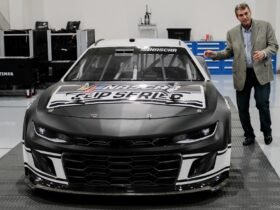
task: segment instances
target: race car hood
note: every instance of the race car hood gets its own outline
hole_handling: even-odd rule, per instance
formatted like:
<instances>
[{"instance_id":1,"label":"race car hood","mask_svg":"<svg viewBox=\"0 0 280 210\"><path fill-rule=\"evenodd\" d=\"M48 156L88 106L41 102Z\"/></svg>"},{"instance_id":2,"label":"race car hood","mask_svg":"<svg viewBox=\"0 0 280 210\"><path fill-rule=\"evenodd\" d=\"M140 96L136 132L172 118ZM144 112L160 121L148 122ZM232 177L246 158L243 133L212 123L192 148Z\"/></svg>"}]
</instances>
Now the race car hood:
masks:
<instances>
[{"instance_id":1,"label":"race car hood","mask_svg":"<svg viewBox=\"0 0 280 210\"><path fill-rule=\"evenodd\" d=\"M208 109L207 104L208 92L216 92L211 90L212 86L207 88L206 82L174 82L156 83L142 82L112 83L108 82L86 83L87 82L79 83L63 83L61 82L51 88L43 94L39 101L41 109L51 114L68 117L114 119L133 119L156 118L162 118L184 116L203 112ZM218 96L211 95L212 99ZM215 99L211 101L217 101Z\"/></svg>"}]
</instances>

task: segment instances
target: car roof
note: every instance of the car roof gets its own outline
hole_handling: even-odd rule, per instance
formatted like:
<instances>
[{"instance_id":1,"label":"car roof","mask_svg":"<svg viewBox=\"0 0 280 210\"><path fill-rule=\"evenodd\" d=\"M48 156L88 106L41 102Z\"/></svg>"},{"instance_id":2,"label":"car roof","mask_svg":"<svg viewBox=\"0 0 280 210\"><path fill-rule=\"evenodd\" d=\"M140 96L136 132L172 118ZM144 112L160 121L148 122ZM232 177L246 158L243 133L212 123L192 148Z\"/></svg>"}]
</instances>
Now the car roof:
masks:
<instances>
[{"instance_id":1,"label":"car roof","mask_svg":"<svg viewBox=\"0 0 280 210\"><path fill-rule=\"evenodd\" d=\"M104 40L100 40L98 41L89 48L104 47L134 47L143 48L148 46L159 47L185 47L185 43L180 40L174 39L152 39L135 38L131 39L120 39Z\"/></svg>"}]
</instances>

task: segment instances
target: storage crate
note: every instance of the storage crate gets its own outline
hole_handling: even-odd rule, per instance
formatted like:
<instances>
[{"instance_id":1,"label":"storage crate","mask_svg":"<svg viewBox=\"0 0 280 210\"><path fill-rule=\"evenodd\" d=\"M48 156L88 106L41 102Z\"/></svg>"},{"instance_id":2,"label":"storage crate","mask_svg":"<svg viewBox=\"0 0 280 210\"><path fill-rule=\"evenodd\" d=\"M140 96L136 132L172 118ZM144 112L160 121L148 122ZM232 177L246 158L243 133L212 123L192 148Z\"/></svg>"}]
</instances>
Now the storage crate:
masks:
<instances>
[{"instance_id":1,"label":"storage crate","mask_svg":"<svg viewBox=\"0 0 280 210\"><path fill-rule=\"evenodd\" d=\"M179 39L185 41L189 41L190 39L191 28L167 28L168 34L168 38L175 39Z\"/></svg>"}]
</instances>

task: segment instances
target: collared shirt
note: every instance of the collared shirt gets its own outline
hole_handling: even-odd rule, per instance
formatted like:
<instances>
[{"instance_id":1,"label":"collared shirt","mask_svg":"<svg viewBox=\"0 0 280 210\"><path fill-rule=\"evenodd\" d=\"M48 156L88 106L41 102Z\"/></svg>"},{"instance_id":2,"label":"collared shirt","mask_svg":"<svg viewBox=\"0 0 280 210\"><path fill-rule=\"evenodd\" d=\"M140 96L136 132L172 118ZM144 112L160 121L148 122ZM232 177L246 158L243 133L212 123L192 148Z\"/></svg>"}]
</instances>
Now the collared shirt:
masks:
<instances>
[{"instance_id":1,"label":"collared shirt","mask_svg":"<svg viewBox=\"0 0 280 210\"><path fill-rule=\"evenodd\" d=\"M242 27L242 32L244 40L244 45L245 49L246 59L247 68L251 68L253 67L252 56L252 43L251 39L252 35L252 26L248 29L244 29L246 28Z\"/></svg>"}]
</instances>

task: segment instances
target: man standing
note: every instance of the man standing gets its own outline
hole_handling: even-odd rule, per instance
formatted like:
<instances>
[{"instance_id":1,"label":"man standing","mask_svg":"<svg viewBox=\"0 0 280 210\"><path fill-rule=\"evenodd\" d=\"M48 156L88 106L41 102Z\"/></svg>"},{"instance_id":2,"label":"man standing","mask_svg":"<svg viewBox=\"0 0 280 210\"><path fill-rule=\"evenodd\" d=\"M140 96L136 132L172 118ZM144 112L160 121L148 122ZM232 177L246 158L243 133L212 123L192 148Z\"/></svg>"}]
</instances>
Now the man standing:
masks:
<instances>
[{"instance_id":1,"label":"man standing","mask_svg":"<svg viewBox=\"0 0 280 210\"><path fill-rule=\"evenodd\" d=\"M251 89L254 88L254 97L256 102L256 106L259 111L261 132L263 132L265 144L269 145L273 140L272 136L270 110L269 107L270 83L273 79L273 75L271 55L277 52L279 46L276 39L275 34L270 23L264 21L252 19L251 15L251 11L249 7L245 2L235 7L235 15L241 24L236 26L227 32L227 46L224 50L216 52L209 50L204 51L204 56L217 60L225 59L233 57L233 75L234 87L236 90L236 96L239 115L244 132L245 140L242 145L246 146L255 143L255 136L253 128L251 124L249 108Z\"/></svg>"}]
</instances>

